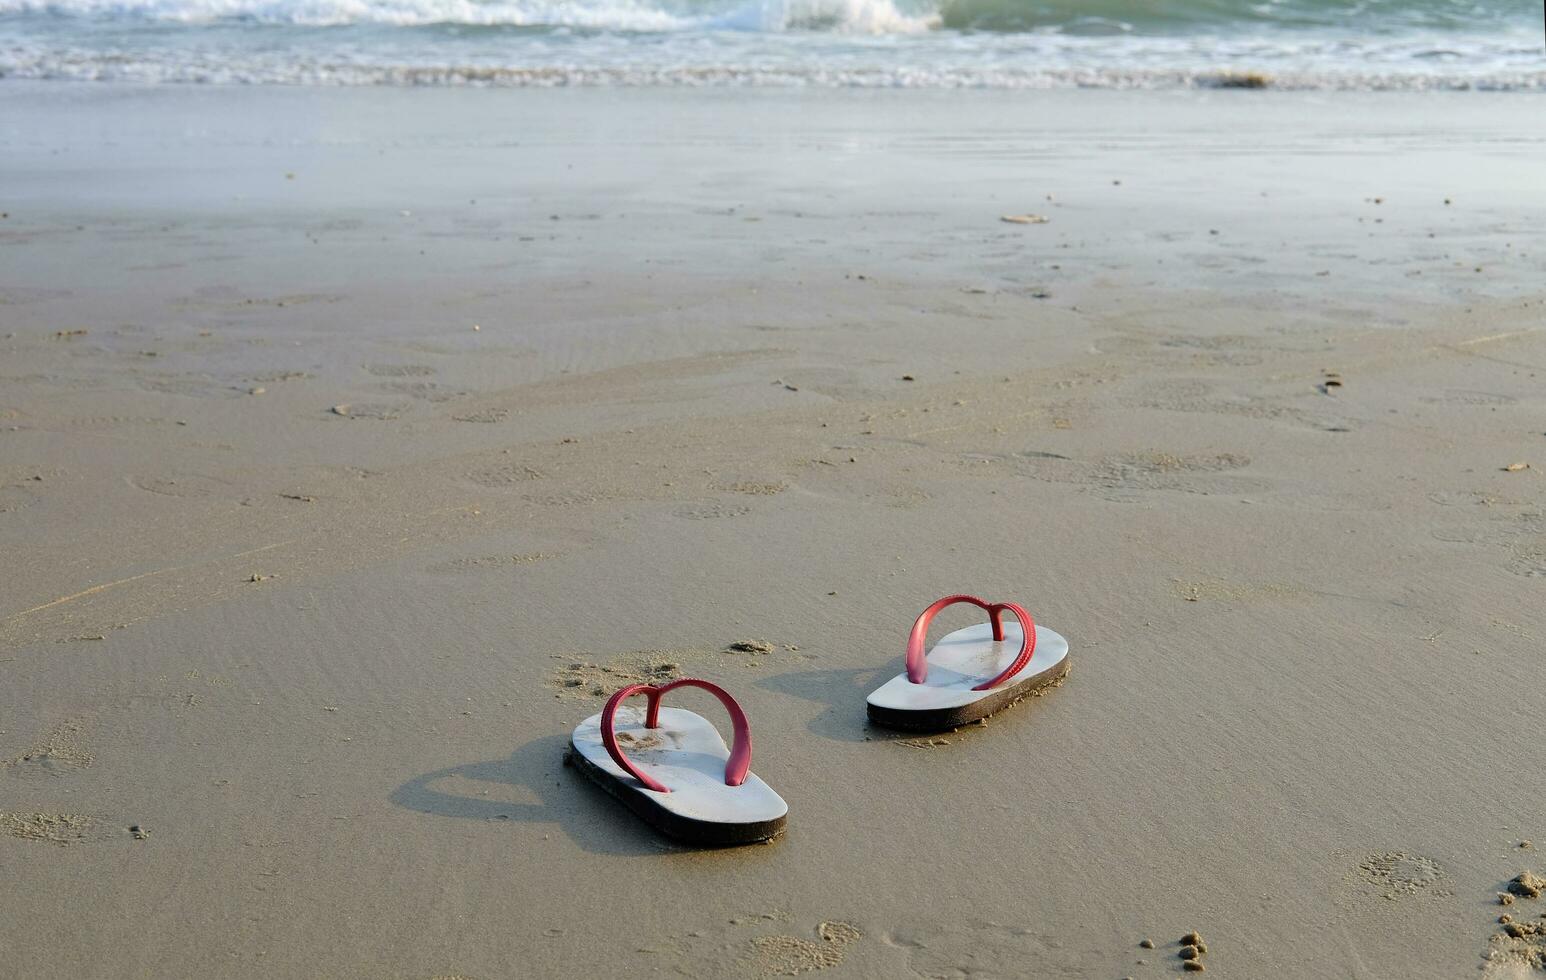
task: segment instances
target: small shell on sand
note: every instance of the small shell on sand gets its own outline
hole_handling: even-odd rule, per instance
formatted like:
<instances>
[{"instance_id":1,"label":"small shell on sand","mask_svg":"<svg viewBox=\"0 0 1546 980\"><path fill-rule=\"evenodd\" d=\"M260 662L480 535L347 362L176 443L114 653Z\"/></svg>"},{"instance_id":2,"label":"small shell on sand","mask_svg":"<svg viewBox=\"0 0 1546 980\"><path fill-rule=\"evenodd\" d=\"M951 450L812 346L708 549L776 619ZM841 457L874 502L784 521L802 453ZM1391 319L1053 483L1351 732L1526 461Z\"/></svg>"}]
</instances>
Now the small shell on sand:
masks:
<instances>
[{"instance_id":1,"label":"small shell on sand","mask_svg":"<svg viewBox=\"0 0 1546 980\"><path fill-rule=\"evenodd\" d=\"M1145 938L1140 941L1139 946L1146 949L1151 949L1155 948L1155 944L1152 939Z\"/></svg>"},{"instance_id":2,"label":"small shell on sand","mask_svg":"<svg viewBox=\"0 0 1546 980\"><path fill-rule=\"evenodd\" d=\"M1005 215L1000 218L1001 222L1016 224L1042 224L1047 223L1051 220L1046 216L1037 214L1018 214L1014 215Z\"/></svg>"},{"instance_id":3,"label":"small shell on sand","mask_svg":"<svg viewBox=\"0 0 1546 980\"><path fill-rule=\"evenodd\" d=\"M1503 471L1508 472L1517 472L1529 469L1531 465L1527 462L1515 462L1502 467Z\"/></svg>"}]
</instances>

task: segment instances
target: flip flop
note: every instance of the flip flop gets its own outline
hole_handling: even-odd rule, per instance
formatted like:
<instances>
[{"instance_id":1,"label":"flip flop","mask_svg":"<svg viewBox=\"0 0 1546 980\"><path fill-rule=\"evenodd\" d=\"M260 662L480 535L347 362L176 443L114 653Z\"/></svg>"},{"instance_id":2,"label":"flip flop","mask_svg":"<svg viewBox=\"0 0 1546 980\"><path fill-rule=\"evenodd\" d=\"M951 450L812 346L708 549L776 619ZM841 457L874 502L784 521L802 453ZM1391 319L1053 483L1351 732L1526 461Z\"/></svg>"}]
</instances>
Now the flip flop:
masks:
<instances>
[{"instance_id":1,"label":"flip flop","mask_svg":"<svg viewBox=\"0 0 1546 980\"><path fill-rule=\"evenodd\" d=\"M772 838L784 830L788 806L784 800L755 774L750 773L751 742L747 718L738 703L722 688L701 679L683 678L659 687L636 683L614 693L601 712L586 719L573 731L569 759L583 773L663 833L691 844L716 846L752 843ZM713 725L698 714L684 709L660 707L663 694L681 687L698 687L716 696L731 714L734 744L729 750ZM643 693L647 699L647 708L621 707L626 698ZM635 758L624 756L624 746Z\"/></svg>"},{"instance_id":2,"label":"flip flop","mask_svg":"<svg viewBox=\"0 0 1546 980\"><path fill-rule=\"evenodd\" d=\"M1015 603L990 603L970 595L951 595L934 602L918 617L907 640L906 670L871 693L867 699L869 720L888 727L920 731L936 731L957 727L988 716L1061 679L1068 671L1066 639L1052 630L1035 625L1029 613ZM988 612L991 622L960 629L945 636L924 656L924 645L929 624L939 611L958 603L970 603ZM1001 617L1006 610L1017 620L1006 624Z\"/></svg>"}]
</instances>

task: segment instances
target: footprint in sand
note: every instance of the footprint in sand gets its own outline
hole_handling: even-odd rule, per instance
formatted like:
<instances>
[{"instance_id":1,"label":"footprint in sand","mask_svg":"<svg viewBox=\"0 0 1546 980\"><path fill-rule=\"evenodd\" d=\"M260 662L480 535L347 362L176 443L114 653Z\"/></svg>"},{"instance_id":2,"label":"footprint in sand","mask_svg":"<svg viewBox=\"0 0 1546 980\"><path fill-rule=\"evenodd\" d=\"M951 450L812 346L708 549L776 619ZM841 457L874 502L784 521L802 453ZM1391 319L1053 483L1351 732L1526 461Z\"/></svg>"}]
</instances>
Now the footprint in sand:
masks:
<instances>
[{"instance_id":1,"label":"footprint in sand","mask_svg":"<svg viewBox=\"0 0 1546 980\"><path fill-rule=\"evenodd\" d=\"M32 746L14 758L0 762L0 770L22 777L62 777L91 765L94 758L85 747L81 729L78 725L72 723L63 725L44 736L35 740Z\"/></svg>"},{"instance_id":2,"label":"footprint in sand","mask_svg":"<svg viewBox=\"0 0 1546 980\"><path fill-rule=\"evenodd\" d=\"M350 419L389 420L399 419L404 406L390 403L338 403L329 410L332 416Z\"/></svg>"},{"instance_id":3,"label":"footprint in sand","mask_svg":"<svg viewBox=\"0 0 1546 980\"><path fill-rule=\"evenodd\" d=\"M635 683L659 684L675 680L682 676L682 661L689 656L702 656L701 652L688 651L642 650L616 656L602 663L580 658L573 659L555 671L552 682L558 691L556 695L594 699L607 697L620 688Z\"/></svg>"},{"instance_id":4,"label":"footprint in sand","mask_svg":"<svg viewBox=\"0 0 1546 980\"><path fill-rule=\"evenodd\" d=\"M731 483L714 485L713 489L725 492L754 496L762 496L775 495L783 492L788 489L789 485L783 481L769 482L741 481Z\"/></svg>"},{"instance_id":5,"label":"footprint in sand","mask_svg":"<svg viewBox=\"0 0 1546 980\"><path fill-rule=\"evenodd\" d=\"M559 557L557 553L534 552L534 553L469 557L459 558L429 566L428 571L435 572L460 572L519 566Z\"/></svg>"},{"instance_id":6,"label":"footprint in sand","mask_svg":"<svg viewBox=\"0 0 1546 980\"><path fill-rule=\"evenodd\" d=\"M421 381L393 381L374 386L381 390L433 403L441 403L468 396L468 391L446 387L433 382Z\"/></svg>"},{"instance_id":7,"label":"footprint in sand","mask_svg":"<svg viewBox=\"0 0 1546 980\"><path fill-rule=\"evenodd\" d=\"M786 644L781 647L763 640L749 639L732 642L720 651L690 648L669 650L646 649L619 654L601 663L581 657L561 658L566 662L553 673L552 683L558 690L555 696L602 699L628 684L642 683L655 684L666 683L684 676L684 664L715 660L723 668L737 663L745 667L760 666L768 661L764 659L781 651L798 652L798 646Z\"/></svg>"},{"instance_id":8,"label":"footprint in sand","mask_svg":"<svg viewBox=\"0 0 1546 980\"><path fill-rule=\"evenodd\" d=\"M805 936L769 933L748 936L746 931L773 928L788 921L787 913L777 911L739 914L720 925L661 940L638 949L638 953L644 955L673 975L747 977L797 976L827 970L840 964L863 938L860 928L844 921L823 921Z\"/></svg>"},{"instance_id":9,"label":"footprint in sand","mask_svg":"<svg viewBox=\"0 0 1546 980\"><path fill-rule=\"evenodd\" d=\"M1514 574L1529 578L1546 578L1546 537L1533 543L1522 544L1511 548L1511 559L1507 567Z\"/></svg>"},{"instance_id":10,"label":"footprint in sand","mask_svg":"<svg viewBox=\"0 0 1546 980\"><path fill-rule=\"evenodd\" d=\"M436 369L430 366L414 364L400 365L391 365L380 364L376 365L365 365L364 370L368 373L377 377L399 378L420 377L428 377L437 374Z\"/></svg>"},{"instance_id":11,"label":"footprint in sand","mask_svg":"<svg viewBox=\"0 0 1546 980\"><path fill-rule=\"evenodd\" d=\"M1252 497L1262 504L1273 508L1318 513L1369 513L1389 511L1395 507L1390 499L1377 496L1346 493L1324 492L1292 484L1267 494Z\"/></svg>"},{"instance_id":12,"label":"footprint in sand","mask_svg":"<svg viewBox=\"0 0 1546 980\"><path fill-rule=\"evenodd\" d=\"M21 510L38 502L40 495L23 486L2 486L0 490L0 514Z\"/></svg>"},{"instance_id":13,"label":"footprint in sand","mask_svg":"<svg viewBox=\"0 0 1546 980\"><path fill-rule=\"evenodd\" d=\"M478 486L493 489L505 488L544 478L545 474L530 466L514 461L502 461L477 468L467 473L465 479Z\"/></svg>"},{"instance_id":14,"label":"footprint in sand","mask_svg":"<svg viewBox=\"0 0 1546 980\"><path fill-rule=\"evenodd\" d=\"M756 936L751 941L756 957L755 965L758 972L772 976L793 976L828 969L841 963L847 950L863 937L858 928L846 922L826 921L817 926L815 941L787 935Z\"/></svg>"},{"instance_id":15,"label":"footprint in sand","mask_svg":"<svg viewBox=\"0 0 1546 980\"><path fill-rule=\"evenodd\" d=\"M153 477L129 477L129 483L137 488L147 492L159 495L178 498L196 498L223 495L231 492L233 488L228 482L213 477L196 474L176 474L171 476Z\"/></svg>"},{"instance_id":16,"label":"footprint in sand","mask_svg":"<svg viewBox=\"0 0 1546 980\"><path fill-rule=\"evenodd\" d=\"M167 374L139 376L132 381L140 389L155 393L207 399L227 399L239 397L245 392L236 390L228 383L204 376L166 375Z\"/></svg>"},{"instance_id":17,"label":"footprint in sand","mask_svg":"<svg viewBox=\"0 0 1546 980\"><path fill-rule=\"evenodd\" d=\"M1250 457L1236 453L1179 454L1148 450L1107 455L1093 460L1079 460L1039 451L1031 451L1000 458L1025 475L1048 482L1078 485L1105 498L1120 502L1134 500L1144 493L1162 491L1208 494L1213 493L1243 493L1261 490L1269 485L1260 481L1228 474L1250 466Z\"/></svg>"},{"instance_id":18,"label":"footprint in sand","mask_svg":"<svg viewBox=\"0 0 1546 980\"><path fill-rule=\"evenodd\" d=\"M1447 404L1473 406L1494 406L1511 405L1517 402L1516 398L1498 393L1464 390L1449 390L1440 395L1420 397L1419 401L1432 404Z\"/></svg>"},{"instance_id":19,"label":"footprint in sand","mask_svg":"<svg viewBox=\"0 0 1546 980\"><path fill-rule=\"evenodd\" d=\"M576 489L559 491L545 494L523 494L522 499L534 505L545 507L561 507L584 506L610 500L622 499L626 496L623 492L605 489L585 490Z\"/></svg>"},{"instance_id":20,"label":"footprint in sand","mask_svg":"<svg viewBox=\"0 0 1546 980\"><path fill-rule=\"evenodd\" d=\"M745 516L751 513L751 508L741 505L727 504L715 502L708 502L688 505L678 508L673 512L674 516L685 519L698 520L732 518Z\"/></svg>"},{"instance_id":21,"label":"footprint in sand","mask_svg":"<svg viewBox=\"0 0 1546 980\"><path fill-rule=\"evenodd\" d=\"M1354 874L1358 880L1378 893L1382 898L1392 901L1425 893L1448 896L1451 892L1448 888L1449 876L1437 862L1428 857L1398 851L1371 853L1357 864Z\"/></svg>"},{"instance_id":22,"label":"footprint in sand","mask_svg":"<svg viewBox=\"0 0 1546 980\"><path fill-rule=\"evenodd\" d=\"M1106 956L1106 951L1072 949L1055 937L1038 934L1027 928L991 922L976 922L957 928L932 927L916 929L898 929L883 938L886 944L907 950L907 964L912 975L929 980L958 980L971 977L1076 976L1093 975Z\"/></svg>"},{"instance_id":23,"label":"footprint in sand","mask_svg":"<svg viewBox=\"0 0 1546 980\"><path fill-rule=\"evenodd\" d=\"M506 420L510 414L510 410L503 408L486 408L479 410L453 416L453 421L475 423L497 423Z\"/></svg>"},{"instance_id":24,"label":"footprint in sand","mask_svg":"<svg viewBox=\"0 0 1546 980\"><path fill-rule=\"evenodd\" d=\"M885 488L873 497L888 508L907 510L923 505L932 499L928 492L919 487L911 486Z\"/></svg>"},{"instance_id":25,"label":"footprint in sand","mask_svg":"<svg viewBox=\"0 0 1546 980\"><path fill-rule=\"evenodd\" d=\"M253 375L248 379L254 384L273 384L291 381L312 379L315 375L299 370L285 370L277 369Z\"/></svg>"},{"instance_id":26,"label":"footprint in sand","mask_svg":"<svg viewBox=\"0 0 1546 980\"><path fill-rule=\"evenodd\" d=\"M1546 577L1546 514L1524 502L1481 495L1451 495L1430 494L1429 499L1449 507L1452 503L1467 504L1473 496L1478 509L1465 524L1434 525L1429 530L1429 536L1444 543L1473 545L1495 548L1504 556L1504 567L1514 574L1530 578Z\"/></svg>"},{"instance_id":27,"label":"footprint in sand","mask_svg":"<svg viewBox=\"0 0 1546 980\"><path fill-rule=\"evenodd\" d=\"M59 845L67 845L89 840L95 823L94 818L82 814L43 812L18 812L0 811L0 832L22 840L44 842Z\"/></svg>"},{"instance_id":28,"label":"footprint in sand","mask_svg":"<svg viewBox=\"0 0 1546 980\"><path fill-rule=\"evenodd\" d=\"M1306 599L1314 594L1306 587L1277 583L1234 583L1217 579L1191 581L1172 579L1172 590L1177 597L1189 602L1222 601L1234 602Z\"/></svg>"},{"instance_id":29,"label":"footprint in sand","mask_svg":"<svg viewBox=\"0 0 1546 980\"><path fill-rule=\"evenodd\" d=\"M1191 380L1158 381L1147 385L1130 402L1138 407L1189 413L1232 415L1247 418L1289 422L1319 428L1319 424L1300 410L1257 395L1233 395L1217 393L1215 386L1206 382Z\"/></svg>"}]
</instances>

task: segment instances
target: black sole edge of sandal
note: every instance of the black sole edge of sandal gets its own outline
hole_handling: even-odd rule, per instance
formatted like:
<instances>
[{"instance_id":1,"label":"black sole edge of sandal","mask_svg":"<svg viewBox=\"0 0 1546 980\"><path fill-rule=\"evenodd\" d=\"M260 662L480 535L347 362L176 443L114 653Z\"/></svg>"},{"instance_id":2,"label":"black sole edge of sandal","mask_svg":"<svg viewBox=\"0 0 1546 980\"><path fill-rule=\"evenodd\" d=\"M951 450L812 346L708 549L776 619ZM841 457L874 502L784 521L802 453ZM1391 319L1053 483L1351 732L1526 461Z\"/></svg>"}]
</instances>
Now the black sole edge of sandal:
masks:
<instances>
[{"instance_id":1,"label":"black sole edge of sandal","mask_svg":"<svg viewBox=\"0 0 1546 980\"><path fill-rule=\"evenodd\" d=\"M933 710L900 710L867 704L868 718L872 724L901 731L916 732L938 732L960 727L988 717L1062 680L1069 672L1069 659L1065 656L1057 665L988 697L959 707Z\"/></svg>"},{"instance_id":2,"label":"black sole edge of sandal","mask_svg":"<svg viewBox=\"0 0 1546 980\"><path fill-rule=\"evenodd\" d=\"M623 785L617 778L593 763L570 744L567 750L566 763L572 766L660 832L680 842L699 847L730 847L765 842L783 834L787 820L787 814L772 820L733 824L696 820L671 812L646 796Z\"/></svg>"}]
</instances>

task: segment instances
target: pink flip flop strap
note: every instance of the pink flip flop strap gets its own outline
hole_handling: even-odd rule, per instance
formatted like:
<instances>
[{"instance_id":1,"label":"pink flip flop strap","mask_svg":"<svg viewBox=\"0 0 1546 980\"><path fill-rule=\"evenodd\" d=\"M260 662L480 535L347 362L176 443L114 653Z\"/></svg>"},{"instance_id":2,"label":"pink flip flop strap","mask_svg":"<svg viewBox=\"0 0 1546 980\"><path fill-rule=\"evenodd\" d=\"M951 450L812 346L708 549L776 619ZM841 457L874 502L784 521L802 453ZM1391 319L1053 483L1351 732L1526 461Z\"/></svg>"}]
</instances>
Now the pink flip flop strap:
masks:
<instances>
[{"instance_id":1,"label":"pink flip flop strap","mask_svg":"<svg viewBox=\"0 0 1546 980\"><path fill-rule=\"evenodd\" d=\"M725 784L740 787L747 777L751 758L751 741L748 721L742 708L726 691L712 683L697 678L683 678L658 687L642 684L626 686L612 695L602 712L600 727L602 743L613 760L622 770L632 776L647 788L655 792L668 793L669 789L637 768L623 753L616 740L614 722L616 711L623 701L636 693L644 693L647 698L645 726L652 729L659 726L658 716L662 695L681 686L702 688L717 697L727 709L732 722L733 742L725 772Z\"/></svg>"},{"instance_id":2,"label":"pink flip flop strap","mask_svg":"<svg viewBox=\"0 0 1546 980\"><path fill-rule=\"evenodd\" d=\"M938 613L949 606L962 603L974 605L988 612L994 641L1004 640L1002 613L1007 610L1015 615L1022 627L1022 644L1018 656L1003 672L991 679L975 686L974 691L989 690L1003 683L1023 669L1032 657L1036 642L1036 633L1032 617L1019 605L1012 603L991 603L974 596L961 594L944 597L929 606L917 619L908 638L906 652L906 671L910 683L921 684L926 679L928 667L924 645L929 625Z\"/></svg>"}]
</instances>

